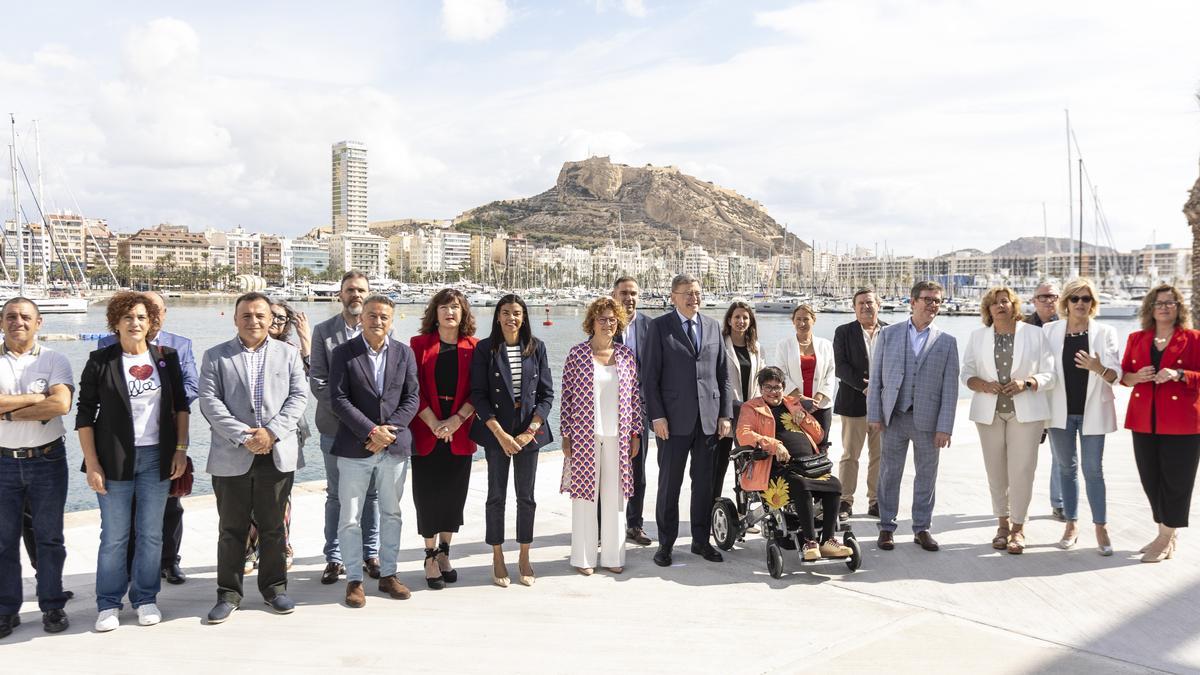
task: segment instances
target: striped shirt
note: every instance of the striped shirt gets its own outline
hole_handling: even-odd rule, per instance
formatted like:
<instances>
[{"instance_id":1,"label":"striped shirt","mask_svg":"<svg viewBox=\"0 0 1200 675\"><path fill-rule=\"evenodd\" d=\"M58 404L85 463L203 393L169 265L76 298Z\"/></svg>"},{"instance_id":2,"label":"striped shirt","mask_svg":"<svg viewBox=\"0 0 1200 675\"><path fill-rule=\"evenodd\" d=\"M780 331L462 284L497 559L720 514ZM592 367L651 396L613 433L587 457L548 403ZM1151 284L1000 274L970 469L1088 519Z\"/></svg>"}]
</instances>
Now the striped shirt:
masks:
<instances>
[{"instance_id":1,"label":"striped shirt","mask_svg":"<svg viewBox=\"0 0 1200 675\"><path fill-rule=\"evenodd\" d=\"M242 355L248 376L248 387L252 393L252 399L257 427L263 427L262 408L264 385L264 373L267 348L271 341L268 337L257 349L250 349L242 342Z\"/></svg>"},{"instance_id":2,"label":"striped shirt","mask_svg":"<svg viewBox=\"0 0 1200 675\"><path fill-rule=\"evenodd\" d=\"M506 345L505 348L508 361L510 367L514 400L519 400L521 396L522 368L522 346L520 344L512 346Z\"/></svg>"}]
</instances>

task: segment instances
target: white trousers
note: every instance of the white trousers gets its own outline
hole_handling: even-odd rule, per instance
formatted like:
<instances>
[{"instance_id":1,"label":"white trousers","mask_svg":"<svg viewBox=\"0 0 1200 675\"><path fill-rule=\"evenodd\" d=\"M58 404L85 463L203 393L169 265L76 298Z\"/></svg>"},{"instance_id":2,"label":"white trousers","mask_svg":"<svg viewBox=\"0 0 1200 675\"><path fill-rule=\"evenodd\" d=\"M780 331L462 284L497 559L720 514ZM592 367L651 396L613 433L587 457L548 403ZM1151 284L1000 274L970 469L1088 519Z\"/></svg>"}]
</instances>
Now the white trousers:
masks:
<instances>
[{"instance_id":1,"label":"white trousers","mask_svg":"<svg viewBox=\"0 0 1200 675\"><path fill-rule=\"evenodd\" d=\"M585 499L572 499L572 534L571 565L579 568L612 567L623 567L625 563L625 542L624 521L625 500L621 490L618 437L595 436L596 463L599 477L600 515L598 525L597 518L597 502ZM600 547L599 554L596 547L599 541Z\"/></svg>"}]
</instances>

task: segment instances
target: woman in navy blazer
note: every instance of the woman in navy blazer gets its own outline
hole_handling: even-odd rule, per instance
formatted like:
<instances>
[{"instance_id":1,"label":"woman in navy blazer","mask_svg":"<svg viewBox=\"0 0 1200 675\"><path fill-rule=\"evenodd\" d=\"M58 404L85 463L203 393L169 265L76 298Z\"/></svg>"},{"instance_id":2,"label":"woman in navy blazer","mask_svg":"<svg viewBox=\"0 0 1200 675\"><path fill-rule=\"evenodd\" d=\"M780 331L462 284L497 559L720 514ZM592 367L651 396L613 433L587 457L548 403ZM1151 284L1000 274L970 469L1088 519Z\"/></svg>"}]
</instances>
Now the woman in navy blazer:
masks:
<instances>
[{"instance_id":1,"label":"woman in navy blazer","mask_svg":"<svg viewBox=\"0 0 1200 675\"><path fill-rule=\"evenodd\" d=\"M490 336L479 342L473 356L471 370L471 401L477 411L470 438L484 447L488 468L488 493L485 512L486 542L493 547L493 583L506 588L509 582L502 546L504 539L504 516L510 464L514 465L514 479L517 502L517 540L520 545L519 570L521 584L533 585L534 575L529 559L529 547L532 541L535 510L534 489L539 449L552 439L547 422L554 396L553 385L544 343L532 336L526 303L516 294L508 294L497 302Z\"/></svg>"}]
</instances>

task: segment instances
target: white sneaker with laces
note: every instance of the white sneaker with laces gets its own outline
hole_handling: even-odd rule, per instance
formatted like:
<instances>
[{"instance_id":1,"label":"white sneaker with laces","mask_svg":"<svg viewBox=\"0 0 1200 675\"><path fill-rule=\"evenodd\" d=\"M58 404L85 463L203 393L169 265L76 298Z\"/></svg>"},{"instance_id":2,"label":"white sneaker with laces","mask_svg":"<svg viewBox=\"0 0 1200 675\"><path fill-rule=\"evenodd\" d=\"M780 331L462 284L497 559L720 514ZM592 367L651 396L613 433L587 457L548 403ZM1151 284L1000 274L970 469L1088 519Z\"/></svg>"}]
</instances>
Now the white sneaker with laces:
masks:
<instances>
[{"instance_id":1,"label":"white sneaker with laces","mask_svg":"<svg viewBox=\"0 0 1200 675\"><path fill-rule=\"evenodd\" d=\"M155 625L161 622L162 616L160 611L154 603L150 603L140 606L136 609L138 617L139 624L143 626L150 626Z\"/></svg>"},{"instance_id":2,"label":"white sneaker with laces","mask_svg":"<svg viewBox=\"0 0 1200 675\"><path fill-rule=\"evenodd\" d=\"M95 628L96 632L108 632L116 629L119 625L119 609L113 608L100 611L95 622Z\"/></svg>"}]
</instances>

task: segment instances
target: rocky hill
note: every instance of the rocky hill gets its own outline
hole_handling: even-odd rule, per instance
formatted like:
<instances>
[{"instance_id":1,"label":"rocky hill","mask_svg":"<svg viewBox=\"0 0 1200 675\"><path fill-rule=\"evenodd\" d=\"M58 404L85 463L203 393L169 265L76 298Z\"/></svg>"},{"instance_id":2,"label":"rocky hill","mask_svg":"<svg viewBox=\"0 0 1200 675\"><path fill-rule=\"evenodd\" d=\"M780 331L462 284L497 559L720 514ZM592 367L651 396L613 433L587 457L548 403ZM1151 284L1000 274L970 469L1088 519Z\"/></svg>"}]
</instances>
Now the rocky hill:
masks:
<instances>
[{"instance_id":1,"label":"rocky hill","mask_svg":"<svg viewBox=\"0 0 1200 675\"><path fill-rule=\"evenodd\" d=\"M1076 244L1073 240L1066 238L1021 237L1010 241L995 249L990 254L994 256L1033 256L1043 254L1048 249L1050 253L1069 253L1073 251ZM1093 244L1084 241L1085 254L1091 254L1097 250ZM1106 247L1100 247L1098 252L1102 255L1107 255L1115 253L1113 249Z\"/></svg>"},{"instance_id":2,"label":"rocky hill","mask_svg":"<svg viewBox=\"0 0 1200 675\"><path fill-rule=\"evenodd\" d=\"M612 163L608 157L593 157L582 161L564 163L554 187L533 197L499 201L469 210L454 220L457 227L464 229L502 227L511 234L520 233L539 243L572 244L581 247L598 246L618 238L619 223L623 223L625 244L640 240L643 248L675 249L678 242L702 244L710 253L739 252L760 256L773 252L801 252L809 247L771 218L759 203L730 190L680 172L676 167L635 167Z\"/></svg>"}]
</instances>

